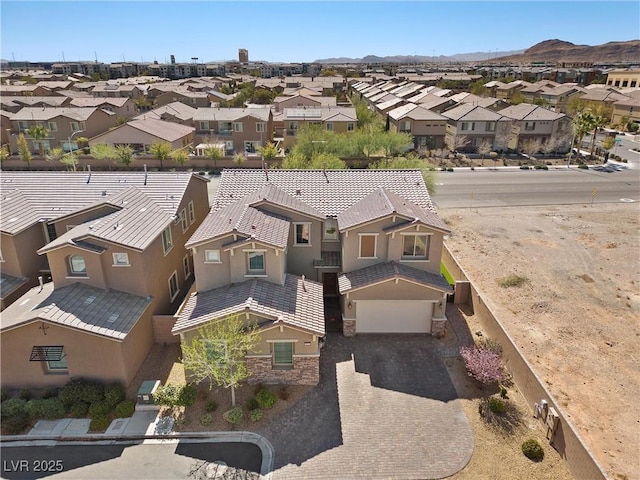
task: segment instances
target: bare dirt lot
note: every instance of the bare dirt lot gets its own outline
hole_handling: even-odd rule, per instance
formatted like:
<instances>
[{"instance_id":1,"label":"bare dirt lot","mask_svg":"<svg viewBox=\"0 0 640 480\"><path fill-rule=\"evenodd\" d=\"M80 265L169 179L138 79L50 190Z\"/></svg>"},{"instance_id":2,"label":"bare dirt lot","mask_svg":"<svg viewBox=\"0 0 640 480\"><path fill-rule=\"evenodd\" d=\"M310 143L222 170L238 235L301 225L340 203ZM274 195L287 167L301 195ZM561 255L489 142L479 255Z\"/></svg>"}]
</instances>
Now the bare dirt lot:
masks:
<instances>
[{"instance_id":1,"label":"bare dirt lot","mask_svg":"<svg viewBox=\"0 0 640 480\"><path fill-rule=\"evenodd\" d=\"M599 205L589 206L533 207L470 209L443 209L439 212L453 232L446 244L489 304L575 425L602 466L613 479L640 479L640 376L640 353L637 348L640 340L640 241L639 228L640 208L639 204ZM500 287L498 280L512 274L523 277L527 280L519 287Z\"/></svg>"}]
</instances>

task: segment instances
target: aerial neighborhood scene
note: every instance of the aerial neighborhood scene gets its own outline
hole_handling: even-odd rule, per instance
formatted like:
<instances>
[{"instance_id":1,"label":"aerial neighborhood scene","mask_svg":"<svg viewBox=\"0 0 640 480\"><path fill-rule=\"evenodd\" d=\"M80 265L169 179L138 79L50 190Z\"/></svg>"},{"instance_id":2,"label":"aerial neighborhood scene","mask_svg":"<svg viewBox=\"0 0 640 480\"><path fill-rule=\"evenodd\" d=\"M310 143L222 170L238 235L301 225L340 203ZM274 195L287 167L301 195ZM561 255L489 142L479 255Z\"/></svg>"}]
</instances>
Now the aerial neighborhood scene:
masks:
<instances>
[{"instance_id":1,"label":"aerial neighborhood scene","mask_svg":"<svg viewBox=\"0 0 640 480\"><path fill-rule=\"evenodd\" d=\"M640 5L636 2L6 2L1 3L0 118L0 439L2 479L273 479L640 480L640 254ZM250 11L258 26L233 22Z\"/></svg>"}]
</instances>

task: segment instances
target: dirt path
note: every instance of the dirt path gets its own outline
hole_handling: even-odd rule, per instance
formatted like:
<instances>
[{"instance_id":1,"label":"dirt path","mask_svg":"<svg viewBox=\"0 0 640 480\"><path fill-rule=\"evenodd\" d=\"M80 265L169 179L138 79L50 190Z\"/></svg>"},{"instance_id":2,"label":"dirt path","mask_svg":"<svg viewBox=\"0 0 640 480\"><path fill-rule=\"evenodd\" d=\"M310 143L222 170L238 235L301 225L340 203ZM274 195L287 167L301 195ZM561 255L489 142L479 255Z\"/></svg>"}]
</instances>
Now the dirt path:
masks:
<instances>
[{"instance_id":1,"label":"dirt path","mask_svg":"<svg viewBox=\"0 0 640 480\"><path fill-rule=\"evenodd\" d=\"M579 430L600 463L614 479L640 479L640 463L638 459L640 448L640 353L637 348L640 338L640 243L639 228L640 208L638 204L606 205L532 208L442 209L439 213L447 222L453 233L445 242L471 278L482 291L498 316ZM497 280L510 274L522 275L527 281L523 286L506 288L499 286Z\"/></svg>"}]
</instances>

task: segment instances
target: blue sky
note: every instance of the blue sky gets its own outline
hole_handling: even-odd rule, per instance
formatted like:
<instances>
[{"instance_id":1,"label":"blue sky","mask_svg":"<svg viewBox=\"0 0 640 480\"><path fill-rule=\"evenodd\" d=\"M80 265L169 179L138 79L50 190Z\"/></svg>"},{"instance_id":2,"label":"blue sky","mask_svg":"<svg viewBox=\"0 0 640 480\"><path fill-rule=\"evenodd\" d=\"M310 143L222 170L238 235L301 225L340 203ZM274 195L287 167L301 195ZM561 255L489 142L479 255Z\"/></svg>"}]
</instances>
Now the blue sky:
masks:
<instances>
[{"instance_id":1,"label":"blue sky","mask_svg":"<svg viewBox=\"0 0 640 480\"><path fill-rule=\"evenodd\" d=\"M102 62L127 61L167 61L172 53L178 62L190 62L192 57L198 57L200 62L237 59L238 48L248 48L250 60L274 62L307 62L330 57L362 57L366 55L448 55L460 53L525 49L543 40L556 38L578 44L592 45L640 38L640 2L591 1L543 2L499 1L492 2L470 1L433 2L429 1L338 1L233 2L209 1L184 2L158 1L81 1L63 2L7 1L0 1L1 57L7 60L54 61L67 61L97 59Z\"/></svg>"}]
</instances>

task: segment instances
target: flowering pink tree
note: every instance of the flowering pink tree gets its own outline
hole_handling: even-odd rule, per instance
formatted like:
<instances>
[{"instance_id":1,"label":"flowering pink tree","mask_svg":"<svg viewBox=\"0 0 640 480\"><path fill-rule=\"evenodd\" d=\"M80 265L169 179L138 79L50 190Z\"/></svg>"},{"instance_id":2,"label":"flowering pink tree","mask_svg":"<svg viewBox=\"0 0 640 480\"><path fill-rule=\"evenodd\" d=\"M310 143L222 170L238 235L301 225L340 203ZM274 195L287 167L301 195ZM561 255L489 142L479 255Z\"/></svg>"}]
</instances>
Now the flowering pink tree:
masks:
<instances>
[{"instance_id":1,"label":"flowering pink tree","mask_svg":"<svg viewBox=\"0 0 640 480\"><path fill-rule=\"evenodd\" d=\"M472 347L461 347L460 352L470 376L484 384L491 384L505 379L505 374L499 350L489 348L485 346L474 346Z\"/></svg>"}]
</instances>

